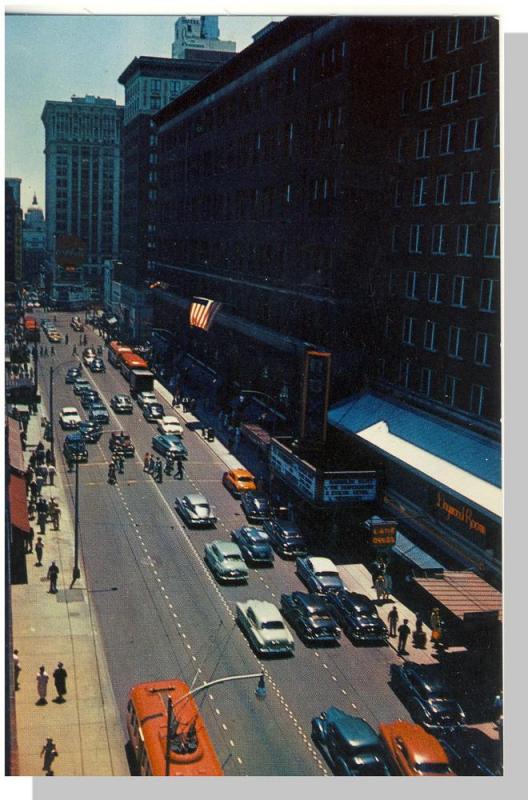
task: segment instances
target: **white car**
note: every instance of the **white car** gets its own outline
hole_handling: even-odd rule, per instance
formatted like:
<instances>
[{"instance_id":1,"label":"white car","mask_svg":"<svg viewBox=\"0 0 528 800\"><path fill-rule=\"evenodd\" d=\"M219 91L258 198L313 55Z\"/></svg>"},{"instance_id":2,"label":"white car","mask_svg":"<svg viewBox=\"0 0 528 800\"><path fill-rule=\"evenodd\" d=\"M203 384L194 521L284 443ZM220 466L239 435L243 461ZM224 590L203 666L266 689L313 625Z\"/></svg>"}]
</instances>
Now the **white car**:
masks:
<instances>
[{"instance_id":1,"label":"white car","mask_svg":"<svg viewBox=\"0 0 528 800\"><path fill-rule=\"evenodd\" d=\"M142 392L137 395L137 402L139 407L142 408L147 404L158 403L158 400L153 392L147 391L149 392Z\"/></svg>"},{"instance_id":2,"label":"white car","mask_svg":"<svg viewBox=\"0 0 528 800\"><path fill-rule=\"evenodd\" d=\"M325 593L331 591L339 591L345 588L336 566L330 559L323 557L316 557L308 556L303 558L298 557L296 561L296 571L299 577L305 584L310 592L321 593Z\"/></svg>"},{"instance_id":3,"label":"white car","mask_svg":"<svg viewBox=\"0 0 528 800\"><path fill-rule=\"evenodd\" d=\"M183 435L183 427L177 418L173 416L164 416L157 422L157 427L160 433L168 435Z\"/></svg>"},{"instance_id":4,"label":"white car","mask_svg":"<svg viewBox=\"0 0 528 800\"><path fill-rule=\"evenodd\" d=\"M247 600L249 601L236 603L237 615L237 622L259 655L269 655L274 654L293 655L295 646L293 636L284 623L281 613L272 602L258 600Z\"/></svg>"},{"instance_id":5,"label":"white car","mask_svg":"<svg viewBox=\"0 0 528 800\"><path fill-rule=\"evenodd\" d=\"M61 411L59 416L59 420L61 425L64 429L75 429L79 426L82 421L78 411L75 407L64 407Z\"/></svg>"}]
</instances>

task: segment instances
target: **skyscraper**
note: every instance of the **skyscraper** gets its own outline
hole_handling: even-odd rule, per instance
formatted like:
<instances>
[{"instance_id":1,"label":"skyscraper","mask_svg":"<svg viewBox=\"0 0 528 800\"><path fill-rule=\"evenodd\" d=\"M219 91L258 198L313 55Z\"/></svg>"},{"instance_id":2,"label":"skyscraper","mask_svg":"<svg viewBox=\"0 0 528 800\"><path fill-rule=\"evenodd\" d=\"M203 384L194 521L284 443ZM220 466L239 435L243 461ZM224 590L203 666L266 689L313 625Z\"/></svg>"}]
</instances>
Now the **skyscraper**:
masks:
<instances>
[{"instance_id":1,"label":"skyscraper","mask_svg":"<svg viewBox=\"0 0 528 800\"><path fill-rule=\"evenodd\" d=\"M40 282L40 273L45 261L46 247L46 224L42 210L38 205L37 197L34 195L32 205L27 211L24 218L22 233L23 249L23 275L25 280L38 286Z\"/></svg>"},{"instance_id":2,"label":"skyscraper","mask_svg":"<svg viewBox=\"0 0 528 800\"><path fill-rule=\"evenodd\" d=\"M203 50L236 53L236 43L232 41L221 41L219 35L218 16L203 16L198 18L180 17L175 24L175 37L172 47L172 58L179 59L190 57L189 50Z\"/></svg>"}]
</instances>

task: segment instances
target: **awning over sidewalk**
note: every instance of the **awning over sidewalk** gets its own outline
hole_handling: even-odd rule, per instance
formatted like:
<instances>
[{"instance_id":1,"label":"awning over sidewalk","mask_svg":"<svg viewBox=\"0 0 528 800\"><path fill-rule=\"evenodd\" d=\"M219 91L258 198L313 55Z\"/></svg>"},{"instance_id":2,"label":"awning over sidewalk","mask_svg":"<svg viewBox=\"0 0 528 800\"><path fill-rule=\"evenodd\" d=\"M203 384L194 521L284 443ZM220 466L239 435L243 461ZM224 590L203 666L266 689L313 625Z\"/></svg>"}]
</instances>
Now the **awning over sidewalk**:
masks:
<instances>
[{"instance_id":1,"label":"awning over sidewalk","mask_svg":"<svg viewBox=\"0 0 528 800\"><path fill-rule=\"evenodd\" d=\"M394 553L425 572L440 572L444 571L443 565L416 545L397 530L396 535L396 542L392 549Z\"/></svg>"},{"instance_id":2,"label":"awning over sidewalk","mask_svg":"<svg viewBox=\"0 0 528 800\"><path fill-rule=\"evenodd\" d=\"M19 421L7 416L8 434L8 456L10 467L17 472L21 474L25 473L26 468L25 466L20 436L20 426Z\"/></svg>"},{"instance_id":3,"label":"awning over sidewalk","mask_svg":"<svg viewBox=\"0 0 528 800\"><path fill-rule=\"evenodd\" d=\"M11 475L9 482L9 487L8 491L9 497L10 517L12 526L18 533L26 534L30 532L30 525L28 516L27 503L26 484L25 479L17 475Z\"/></svg>"},{"instance_id":4,"label":"awning over sidewalk","mask_svg":"<svg viewBox=\"0 0 528 800\"><path fill-rule=\"evenodd\" d=\"M446 571L437 577L431 578L414 578L415 582L423 589L441 606L462 621L472 621L488 617L502 620L502 594L473 572L465 571Z\"/></svg>"}]
</instances>

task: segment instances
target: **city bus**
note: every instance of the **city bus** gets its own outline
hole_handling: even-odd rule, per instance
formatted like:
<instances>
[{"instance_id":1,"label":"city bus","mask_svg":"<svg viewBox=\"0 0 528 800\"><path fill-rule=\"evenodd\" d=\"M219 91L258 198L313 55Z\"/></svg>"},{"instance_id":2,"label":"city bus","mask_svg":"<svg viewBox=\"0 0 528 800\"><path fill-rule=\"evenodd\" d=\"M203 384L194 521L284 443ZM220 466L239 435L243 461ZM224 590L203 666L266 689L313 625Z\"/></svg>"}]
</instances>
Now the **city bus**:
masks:
<instances>
[{"instance_id":1,"label":"city bus","mask_svg":"<svg viewBox=\"0 0 528 800\"><path fill-rule=\"evenodd\" d=\"M125 379L130 382L130 374L131 370L140 369L148 370L148 364L142 357L131 351L123 351L120 356L121 361L120 366L120 371Z\"/></svg>"},{"instance_id":2,"label":"city bus","mask_svg":"<svg viewBox=\"0 0 528 800\"><path fill-rule=\"evenodd\" d=\"M36 318L27 315L24 319L24 338L26 342L40 342L40 331L39 324Z\"/></svg>"},{"instance_id":3,"label":"city bus","mask_svg":"<svg viewBox=\"0 0 528 800\"><path fill-rule=\"evenodd\" d=\"M119 368L121 361L121 354L127 352L132 352L132 349L128 346L118 341L111 341L109 345L108 352L108 360L114 367Z\"/></svg>"},{"instance_id":4,"label":"city bus","mask_svg":"<svg viewBox=\"0 0 528 800\"><path fill-rule=\"evenodd\" d=\"M127 726L129 737L129 745L134 754L138 773L142 776L177 776L181 777L204 776L220 776L224 774L221 764L194 699L190 696L178 703L190 690L186 683L177 679L141 683L131 688L127 706ZM173 708L169 743L167 740L168 720L168 699L170 695Z\"/></svg>"}]
</instances>

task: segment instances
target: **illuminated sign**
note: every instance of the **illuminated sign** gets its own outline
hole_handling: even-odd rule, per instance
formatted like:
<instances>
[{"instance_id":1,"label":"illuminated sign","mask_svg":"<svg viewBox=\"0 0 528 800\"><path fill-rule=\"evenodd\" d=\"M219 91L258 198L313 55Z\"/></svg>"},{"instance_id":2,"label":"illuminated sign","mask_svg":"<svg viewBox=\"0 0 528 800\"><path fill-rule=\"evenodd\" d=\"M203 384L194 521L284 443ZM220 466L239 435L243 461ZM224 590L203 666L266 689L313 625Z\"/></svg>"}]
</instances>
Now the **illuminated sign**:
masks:
<instances>
[{"instance_id":1,"label":"illuminated sign","mask_svg":"<svg viewBox=\"0 0 528 800\"><path fill-rule=\"evenodd\" d=\"M378 524L374 524L370 526L371 542L372 546L393 546L396 542L396 532L397 530L395 522L385 522Z\"/></svg>"},{"instance_id":2,"label":"illuminated sign","mask_svg":"<svg viewBox=\"0 0 528 800\"><path fill-rule=\"evenodd\" d=\"M325 352L307 351L305 355L304 373L301 410L301 420L300 435L303 440L315 443L324 443L326 439L328 403L331 360L331 353Z\"/></svg>"},{"instance_id":3,"label":"illuminated sign","mask_svg":"<svg viewBox=\"0 0 528 800\"><path fill-rule=\"evenodd\" d=\"M316 486L315 473L300 462L272 445L270 457L272 468L288 483L298 490L300 493L313 500L315 499L316 491Z\"/></svg>"},{"instance_id":4,"label":"illuminated sign","mask_svg":"<svg viewBox=\"0 0 528 800\"><path fill-rule=\"evenodd\" d=\"M335 504L346 502L372 502L376 499L377 489L377 480L375 476L369 477L358 477L345 476L329 478L323 481L323 502Z\"/></svg>"},{"instance_id":5,"label":"illuminated sign","mask_svg":"<svg viewBox=\"0 0 528 800\"><path fill-rule=\"evenodd\" d=\"M469 506L455 504L455 501L440 491L436 491L435 496L435 511L439 516L444 517L449 521L454 518L470 531L474 532L483 536L487 535L487 528L485 524L477 518L474 510Z\"/></svg>"}]
</instances>

